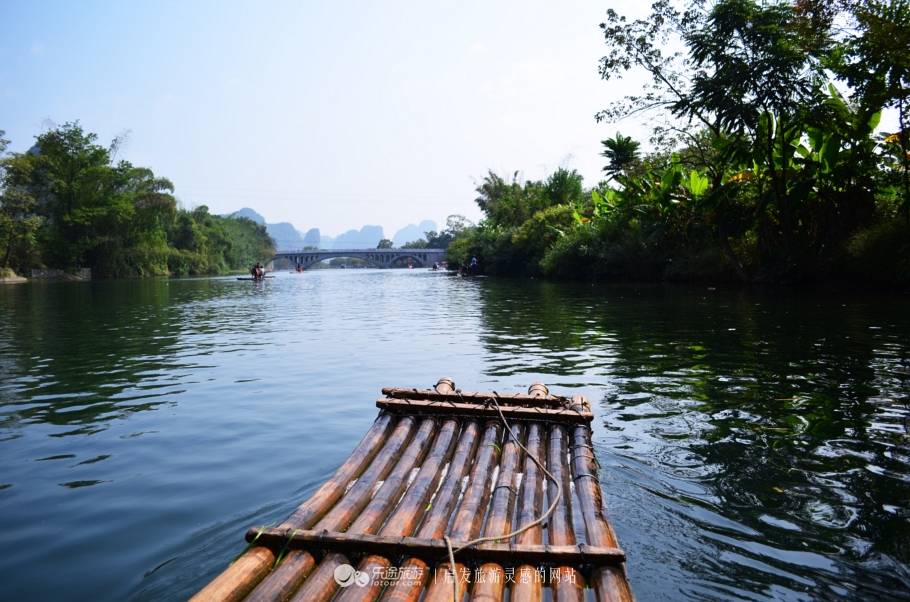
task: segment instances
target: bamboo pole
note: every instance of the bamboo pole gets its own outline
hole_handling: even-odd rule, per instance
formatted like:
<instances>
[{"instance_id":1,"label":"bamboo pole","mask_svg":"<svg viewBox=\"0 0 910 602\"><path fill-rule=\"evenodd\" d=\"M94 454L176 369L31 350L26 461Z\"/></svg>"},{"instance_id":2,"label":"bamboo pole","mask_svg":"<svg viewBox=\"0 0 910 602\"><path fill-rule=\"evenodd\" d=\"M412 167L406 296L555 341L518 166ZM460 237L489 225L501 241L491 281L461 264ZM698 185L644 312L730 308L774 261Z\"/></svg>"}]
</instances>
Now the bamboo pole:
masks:
<instances>
[{"instance_id":1,"label":"bamboo pole","mask_svg":"<svg viewBox=\"0 0 910 602\"><path fill-rule=\"evenodd\" d=\"M543 486L543 475L536 464L529 457L524 460L524 472L517 525L519 527L534 521L542 510ZM515 571L514 582L509 595L517 600L528 600L532 602L540 602L542 595L542 585L538 579L536 568L528 564L522 564ZM541 452L546 448L540 444L544 429L537 423L532 423L528 428L528 435L526 445L529 454L544 462L545 460ZM536 526L518 535L517 542L521 544L540 544L542 540L542 530L540 526ZM537 399L545 399L550 392L545 384L536 382L528 388L528 396Z\"/></svg>"},{"instance_id":2,"label":"bamboo pole","mask_svg":"<svg viewBox=\"0 0 910 602\"><path fill-rule=\"evenodd\" d=\"M553 545L574 545L576 541L573 525L571 505L570 470L566 468L567 448L567 436L565 428L561 425L553 425L550 431L548 455L548 470L562 485L563 495L550 519L547 532L549 543ZM584 600L584 580L581 572L573 566L564 565L557 567L555 579L551 579L551 590L555 602L579 602ZM547 486L551 498L556 495L556 486L551 481Z\"/></svg>"},{"instance_id":3,"label":"bamboo pole","mask_svg":"<svg viewBox=\"0 0 910 602\"><path fill-rule=\"evenodd\" d=\"M463 481L471 468L471 462L476 453L480 462L484 461L477 449L479 440L480 426L474 421L464 424L454 455L451 460L444 480L429 506L429 512L425 517L417 533L417 537L427 540L432 540L441 538L458 501ZM402 560L399 573L407 577L398 579L384 592L383 600L395 602L413 602L418 599L429 577L429 565L422 558L413 557ZM493 432L490 436L485 435L484 440L495 442L499 433Z\"/></svg>"},{"instance_id":4,"label":"bamboo pole","mask_svg":"<svg viewBox=\"0 0 910 602\"><path fill-rule=\"evenodd\" d=\"M500 536L511 532L511 519L517 492L516 484L518 469L522 461L522 450L506 430L506 438L503 449L499 473L483 535L488 536ZM505 584L505 575L503 567L497 563L489 562L481 565L477 571L477 578L471 596L471 600L502 600ZM518 440L523 436L524 426L512 424L512 430Z\"/></svg>"},{"instance_id":5,"label":"bamboo pole","mask_svg":"<svg viewBox=\"0 0 910 602\"><path fill-rule=\"evenodd\" d=\"M398 455L411 436L415 420L410 417L402 417L383 447L376 455L369 467L331 510L315 525L314 529L341 530L347 527L367 504L375 484L386 476L392 468ZM246 600L253 602L261 602L288 599L299 587L302 582L315 566L315 558L308 552L297 550L290 550L285 555L284 560L255 587Z\"/></svg>"},{"instance_id":6,"label":"bamboo pole","mask_svg":"<svg viewBox=\"0 0 910 602\"><path fill-rule=\"evenodd\" d=\"M453 522L450 538L461 541L473 539L479 533L485 510L490 494L490 479L500 456L501 425L498 421L488 423L476 455L468 483ZM437 566L433 580L423 598L424 602L447 602L451 596L452 582L446 575L450 573L462 583L460 590L465 592L464 565L456 561L454 570L450 570L448 563L444 563ZM446 524L440 522L442 526L437 530L439 539L445 532ZM418 598L403 598L410 601Z\"/></svg>"},{"instance_id":7,"label":"bamboo pole","mask_svg":"<svg viewBox=\"0 0 910 602\"><path fill-rule=\"evenodd\" d=\"M459 425L456 420L447 420L441 425L433 447L408 490L395 510L380 530L381 536L404 536L412 534L421 518L426 512L429 498L441 483L442 470L454 451ZM356 570L371 576L367 587L348 587L340 593L337 599L344 602L351 602L375 599L384 587L383 579L375 579L374 576L390 576L388 569L392 565L388 555L373 554L362 559Z\"/></svg>"},{"instance_id":8,"label":"bamboo pole","mask_svg":"<svg viewBox=\"0 0 910 602\"><path fill-rule=\"evenodd\" d=\"M588 544L596 546L617 547L617 541L612 528L604 516L602 498L594 457L590 428L580 426L573 429L571 454L573 478L581 512L584 521ZM610 566L603 566L592 569L591 579L599 600L604 601L631 602L634 598L623 568ZM585 403L584 397L573 398L574 406L579 407Z\"/></svg>"},{"instance_id":9,"label":"bamboo pole","mask_svg":"<svg viewBox=\"0 0 910 602\"><path fill-rule=\"evenodd\" d=\"M544 475L530 457L525 457L518 516L515 527L519 528L534 521L542 512L543 485ZM542 586L536 568L528 564L522 564L516 569L510 595L511 599L534 602L539 602L542 598ZM546 448L540 443L545 431L540 423L531 423L528 427L526 446L529 453L544 463L545 459L541 452ZM542 527L537 525L517 536L516 541L518 545L539 545L542 541Z\"/></svg>"},{"instance_id":10,"label":"bamboo pole","mask_svg":"<svg viewBox=\"0 0 910 602\"><path fill-rule=\"evenodd\" d=\"M404 554L435 561L446 556L447 548L444 540L402 536L373 535L360 533L307 530L297 530L289 531L271 528L248 530L247 539L258 537L262 541L280 546L287 545L292 549L314 549L347 554L370 553L393 557ZM586 544L568 545L501 543L483 542L461 550L458 555L466 560L504 564L523 563L548 565L572 563L603 565L619 565L626 559L622 549L590 546ZM453 541L452 545L456 548L467 542Z\"/></svg>"},{"instance_id":11,"label":"bamboo pole","mask_svg":"<svg viewBox=\"0 0 910 602\"><path fill-rule=\"evenodd\" d=\"M395 421L393 417L384 413L379 416L347 459L325 483L297 509L282 525L294 528L309 528L338 501L348 483L362 474L385 442ZM275 561L274 551L262 546L254 546L245 552L217 577L191 598L191 602L204 602L217 601L234 602L242 599L267 575Z\"/></svg>"},{"instance_id":12,"label":"bamboo pole","mask_svg":"<svg viewBox=\"0 0 910 602\"><path fill-rule=\"evenodd\" d=\"M474 392L454 392L442 393L432 390L408 388L382 388L382 394L388 397L398 399L438 401L458 401L478 403L482 403L488 398L496 397L501 405L526 405L536 407L547 407L554 408L567 407L570 401L568 397L545 394L539 395L520 393Z\"/></svg>"},{"instance_id":13,"label":"bamboo pole","mask_svg":"<svg viewBox=\"0 0 910 602\"><path fill-rule=\"evenodd\" d=\"M381 398L376 403L378 408L398 413L409 414L442 414L448 417L457 416L463 416L475 418L499 418L499 412L496 408L477 404L452 401L438 401L416 400ZM558 421L573 424L587 424L593 420L593 416L589 411L581 410L559 409L504 405L500 407L502 414L506 419L527 420Z\"/></svg>"},{"instance_id":14,"label":"bamboo pole","mask_svg":"<svg viewBox=\"0 0 910 602\"><path fill-rule=\"evenodd\" d=\"M417 432L389 475L366 507L348 528L348 532L354 534L371 534L376 532L402 494L412 470L422 460L428 449L436 427L436 420L426 419L421 422ZM339 586L335 578L335 571L340 565L350 563L346 555L334 552L326 555L302 586L291 599L296 602L320 601L327 600L335 593Z\"/></svg>"}]
</instances>

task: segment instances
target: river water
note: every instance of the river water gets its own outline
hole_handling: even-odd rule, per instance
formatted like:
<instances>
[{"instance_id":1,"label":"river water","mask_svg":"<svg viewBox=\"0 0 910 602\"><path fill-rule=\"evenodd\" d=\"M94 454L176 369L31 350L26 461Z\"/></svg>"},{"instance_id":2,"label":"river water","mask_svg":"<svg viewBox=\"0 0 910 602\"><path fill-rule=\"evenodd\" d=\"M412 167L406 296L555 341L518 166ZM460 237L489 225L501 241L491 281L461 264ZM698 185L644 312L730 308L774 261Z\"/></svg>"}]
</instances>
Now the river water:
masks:
<instances>
[{"instance_id":1,"label":"river water","mask_svg":"<svg viewBox=\"0 0 910 602\"><path fill-rule=\"evenodd\" d=\"M606 286L459 278L422 270L326 270L280 276L260 284L230 278L35 284L0 287L0 528L6 552L0 557L0 600L148 600L185 598L218 573L242 548L247 527L280 520L332 473L376 417L374 402L382 386L431 386L439 376L452 376L461 388L517 391L540 379L555 392L587 395L595 410L594 439L609 516L628 555L629 578L639 600L908 599L910 590L910 301L907 295L731 291L706 287Z\"/></svg>"}]
</instances>

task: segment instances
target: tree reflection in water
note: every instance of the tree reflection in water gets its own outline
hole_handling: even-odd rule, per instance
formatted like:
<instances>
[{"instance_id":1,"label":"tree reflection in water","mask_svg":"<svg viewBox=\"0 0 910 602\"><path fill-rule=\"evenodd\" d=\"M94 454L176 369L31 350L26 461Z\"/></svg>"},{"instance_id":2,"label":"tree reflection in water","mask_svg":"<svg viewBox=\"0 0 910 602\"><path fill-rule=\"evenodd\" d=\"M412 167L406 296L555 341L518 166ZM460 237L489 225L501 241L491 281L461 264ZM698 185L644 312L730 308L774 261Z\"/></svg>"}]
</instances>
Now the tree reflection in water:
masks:
<instances>
[{"instance_id":1,"label":"tree reflection in water","mask_svg":"<svg viewBox=\"0 0 910 602\"><path fill-rule=\"evenodd\" d=\"M490 376L531 379L584 388L600 400L601 424L595 434L604 466L601 478L621 540L630 554L630 570L637 593L645 600L676 590L695 598L769 596L899 597L910 585L910 452L908 396L910 380L910 325L901 296L716 290L708 287L600 286L487 280L477 285L481 293ZM655 554L668 564L635 562L641 555ZM680 574L701 575L700 582L681 582Z\"/></svg>"}]
</instances>

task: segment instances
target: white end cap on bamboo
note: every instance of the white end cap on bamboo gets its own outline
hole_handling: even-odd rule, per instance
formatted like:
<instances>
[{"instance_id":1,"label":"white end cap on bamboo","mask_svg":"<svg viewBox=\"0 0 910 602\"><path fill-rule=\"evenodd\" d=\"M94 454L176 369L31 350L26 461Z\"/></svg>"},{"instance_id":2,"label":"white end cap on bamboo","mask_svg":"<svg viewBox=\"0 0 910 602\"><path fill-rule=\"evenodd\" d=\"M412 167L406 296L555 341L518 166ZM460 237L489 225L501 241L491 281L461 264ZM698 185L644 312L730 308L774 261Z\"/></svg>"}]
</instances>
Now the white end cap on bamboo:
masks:
<instances>
[{"instance_id":1,"label":"white end cap on bamboo","mask_svg":"<svg viewBox=\"0 0 910 602\"><path fill-rule=\"evenodd\" d=\"M438 380L434 388L439 393L443 394L447 393L451 393L455 391L455 381L448 377L443 377Z\"/></svg>"},{"instance_id":2,"label":"white end cap on bamboo","mask_svg":"<svg viewBox=\"0 0 910 602\"><path fill-rule=\"evenodd\" d=\"M528 389L528 394L535 397L546 397L549 393L548 387L544 384L539 382L534 382Z\"/></svg>"}]
</instances>

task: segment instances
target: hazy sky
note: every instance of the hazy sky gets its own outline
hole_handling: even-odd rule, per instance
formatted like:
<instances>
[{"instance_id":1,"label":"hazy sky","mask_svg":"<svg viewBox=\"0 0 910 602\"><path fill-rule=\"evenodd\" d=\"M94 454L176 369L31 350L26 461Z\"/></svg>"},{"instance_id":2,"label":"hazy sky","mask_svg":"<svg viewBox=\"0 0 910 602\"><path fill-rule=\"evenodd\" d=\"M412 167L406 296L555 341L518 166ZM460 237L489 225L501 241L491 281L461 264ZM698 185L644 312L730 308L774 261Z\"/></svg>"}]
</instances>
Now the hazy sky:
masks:
<instances>
[{"instance_id":1,"label":"hazy sky","mask_svg":"<svg viewBox=\"0 0 910 602\"><path fill-rule=\"evenodd\" d=\"M600 140L619 130L645 139L647 130L635 124L596 124L593 115L635 83L602 82L596 64L605 49L598 26L608 8L640 14L644 3L577 1L393 2L389 1L143 2L32 2L0 0L0 124L15 151L26 150L49 122L60 124L78 119L105 144L125 130L131 132L119 155L171 179L184 206L206 205L221 214L249 205L271 221L290 221L301 230L315 226L330 235L365 224L380 224L389 236L405 224L428 218L442 223L451 212L478 218L473 189L489 168L506 175L520 169L526 178L540 178L561 165L579 170L590 184L600 179Z\"/></svg>"}]
</instances>

